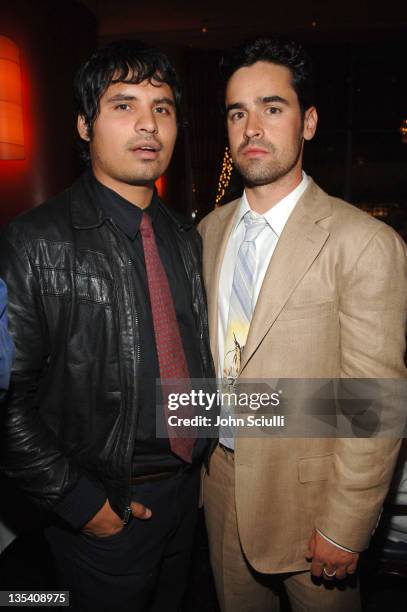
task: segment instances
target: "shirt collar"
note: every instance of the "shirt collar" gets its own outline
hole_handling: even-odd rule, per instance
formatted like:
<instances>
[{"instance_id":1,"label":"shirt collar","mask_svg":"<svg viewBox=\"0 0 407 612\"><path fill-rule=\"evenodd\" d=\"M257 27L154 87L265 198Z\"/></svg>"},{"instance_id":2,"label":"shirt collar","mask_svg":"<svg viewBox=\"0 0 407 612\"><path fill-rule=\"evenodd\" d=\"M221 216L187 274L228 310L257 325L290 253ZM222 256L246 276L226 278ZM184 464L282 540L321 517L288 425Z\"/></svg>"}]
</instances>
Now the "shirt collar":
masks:
<instances>
[{"instance_id":1,"label":"shirt collar","mask_svg":"<svg viewBox=\"0 0 407 612\"><path fill-rule=\"evenodd\" d=\"M298 186L266 212L263 216L266 220L268 224L279 238L289 217L295 206L307 187L309 182L309 177L302 171L302 179ZM255 216L262 216L251 210L245 191L244 191L237 211L233 233L237 230L245 215L249 210Z\"/></svg>"},{"instance_id":2,"label":"shirt collar","mask_svg":"<svg viewBox=\"0 0 407 612\"><path fill-rule=\"evenodd\" d=\"M111 219L131 240L134 240L139 230L143 211L151 217L153 224L159 209L159 201L155 189L151 201L148 207L144 209L139 208L113 190L98 181L95 176L91 172L90 181L94 189L96 203L102 210L106 217Z\"/></svg>"}]
</instances>

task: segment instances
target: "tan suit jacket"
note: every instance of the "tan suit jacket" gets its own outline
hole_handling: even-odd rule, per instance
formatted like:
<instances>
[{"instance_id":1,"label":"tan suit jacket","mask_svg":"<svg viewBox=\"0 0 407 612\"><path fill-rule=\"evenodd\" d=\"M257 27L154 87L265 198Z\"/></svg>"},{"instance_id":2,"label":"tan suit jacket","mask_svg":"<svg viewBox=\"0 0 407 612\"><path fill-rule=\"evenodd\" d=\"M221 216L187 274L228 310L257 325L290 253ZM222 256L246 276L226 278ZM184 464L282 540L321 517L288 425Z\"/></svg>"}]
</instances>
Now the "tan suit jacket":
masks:
<instances>
[{"instance_id":1,"label":"tan suit jacket","mask_svg":"<svg viewBox=\"0 0 407 612\"><path fill-rule=\"evenodd\" d=\"M392 229L349 204L328 196L312 180L290 217L281 235L265 276L254 313L241 364L240 378L401 378L406 376L403 358L405 347L405 325L407 306L407 265L405 244ZM303 570L309 567L303 556L313 528L317 528L338 543L357 552L365 548L375 527L390 481L400 442L390 438L363 439L341 438L249 438L239 437L235 446L236 502L239 534L245 555L255 570L267 573ZM239 200L212 211L199 225L204 247L204 276L207 288L211 342L215 365L218 361L217 343L219 275Z\"/></svg>"}]
</instances>

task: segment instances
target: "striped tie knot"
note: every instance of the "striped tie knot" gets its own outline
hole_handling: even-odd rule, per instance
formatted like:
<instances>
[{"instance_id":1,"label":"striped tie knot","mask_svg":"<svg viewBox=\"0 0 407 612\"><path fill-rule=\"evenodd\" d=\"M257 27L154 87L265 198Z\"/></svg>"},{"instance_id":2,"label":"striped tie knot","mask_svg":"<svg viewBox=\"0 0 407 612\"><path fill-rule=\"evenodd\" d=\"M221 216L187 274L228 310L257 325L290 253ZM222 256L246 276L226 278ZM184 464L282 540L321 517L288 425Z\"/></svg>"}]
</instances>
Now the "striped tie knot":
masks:
<instances>
[{"instance_id":1,"label":"striped tie knot","mask_svg":"<svg viewBox=\"0 0 407 612\"><path fill-rule=\"evenodd\" d=\"M262 216L254 216L252 212L248 211L244 216L245 230L245 234L243 242L255 242L259 235L267 225L267 220Z\"/></svg>"}]
</instances>

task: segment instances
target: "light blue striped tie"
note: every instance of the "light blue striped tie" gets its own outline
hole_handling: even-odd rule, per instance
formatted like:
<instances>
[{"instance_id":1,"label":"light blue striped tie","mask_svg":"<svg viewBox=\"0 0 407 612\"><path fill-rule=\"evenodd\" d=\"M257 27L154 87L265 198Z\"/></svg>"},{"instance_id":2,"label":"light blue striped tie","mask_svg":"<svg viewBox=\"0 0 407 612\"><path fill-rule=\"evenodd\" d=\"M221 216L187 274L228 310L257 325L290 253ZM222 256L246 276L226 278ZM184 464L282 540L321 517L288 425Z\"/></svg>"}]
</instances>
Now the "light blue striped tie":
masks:
<instances>
[{"instance_id":1,"label":"light blue striped tie","mask_svg":"<svg viewBox=\"0 0 407 612\"><path fill-rule=\"evenodd\" d=\"M254 283L257 264L256 253L256 241L261 232L265 229L267 222L264 217L256 217L249 211L244 215L245 231L244 238L239 248L237 255L230 300L227 330L225 341L225 353L222 392L227 393L233 393L233 386L239 372L243 350L246 341L255 304L255 298ZM230 448L234 448L233 427L220 427L220 441ZM220 417L228 419L233 414L232 405L229 406L222 404Z\"/></svg>"}]
</instances>

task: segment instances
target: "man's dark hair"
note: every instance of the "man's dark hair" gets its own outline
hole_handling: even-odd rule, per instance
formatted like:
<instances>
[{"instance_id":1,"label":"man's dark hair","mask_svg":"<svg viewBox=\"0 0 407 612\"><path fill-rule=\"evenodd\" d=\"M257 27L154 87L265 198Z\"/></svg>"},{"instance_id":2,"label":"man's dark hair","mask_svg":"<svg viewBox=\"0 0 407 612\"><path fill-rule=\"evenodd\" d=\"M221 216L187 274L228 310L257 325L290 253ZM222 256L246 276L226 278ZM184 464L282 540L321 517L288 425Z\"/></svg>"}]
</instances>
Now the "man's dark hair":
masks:
<instances>
[{"instance_id":1,"label":"man's dark hair","mask_svg":"<svg viewBox=\"0 0 407 612\"><path fill-rule=\"evenodd\" d=\"M232 75L240 68L251 66L259 61L268 62L278 65L284 66L290 70L292 77L292 85L297 95L301 111L303 116L308 108L314 104L314 84L312 63L307 53L301 44L293 41L280 38L258 38L233 49L221 58L220 69L222 84L222 108L224 109L225 92L227 84Z\"/></svg>"},{"instance_id":2,"label":"man's dark hair","mask_svg":"<svg viewBox=\"0 0 407 612\"><path fill-rule=\"evenodd\" d=\"M166 83L171 89L174 96L177 120L180 124L181 108L181 89L177 74L167 57L159 50L136 40L122 40L113 42L94 52L86 62L79 68L74 81L74 103L75 113L84 117L89 137L92 137L93 124L100 110L100 99L109 86L114 83L125 82L138 84L146 80L150 82ZM81 157L88 163L90 162L89 143L80 139Z\"/></svg>"}]
</instances>

